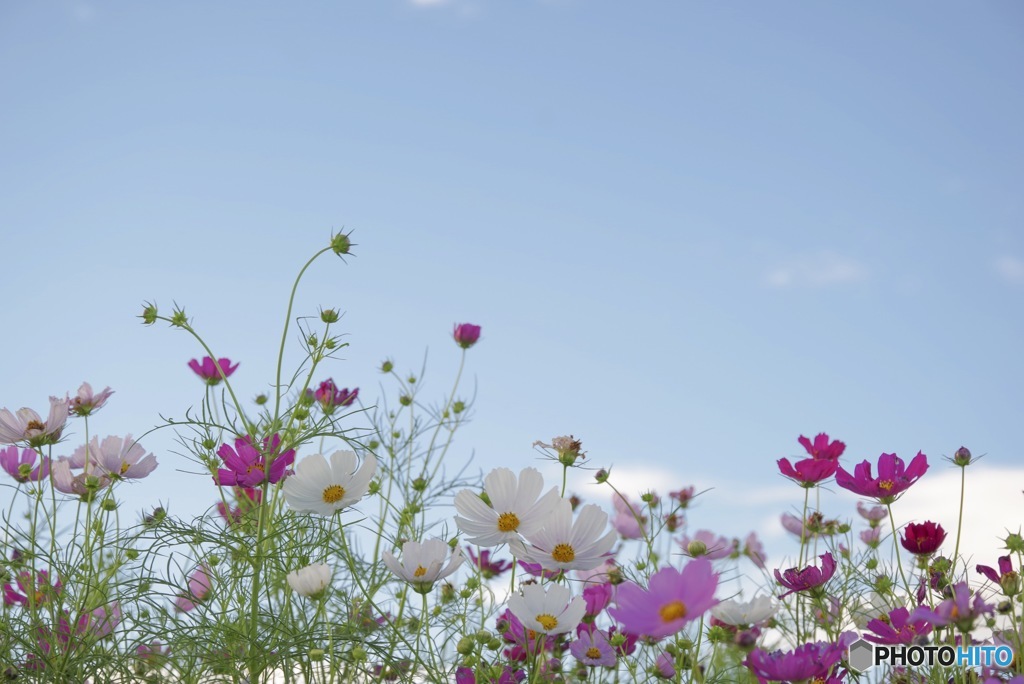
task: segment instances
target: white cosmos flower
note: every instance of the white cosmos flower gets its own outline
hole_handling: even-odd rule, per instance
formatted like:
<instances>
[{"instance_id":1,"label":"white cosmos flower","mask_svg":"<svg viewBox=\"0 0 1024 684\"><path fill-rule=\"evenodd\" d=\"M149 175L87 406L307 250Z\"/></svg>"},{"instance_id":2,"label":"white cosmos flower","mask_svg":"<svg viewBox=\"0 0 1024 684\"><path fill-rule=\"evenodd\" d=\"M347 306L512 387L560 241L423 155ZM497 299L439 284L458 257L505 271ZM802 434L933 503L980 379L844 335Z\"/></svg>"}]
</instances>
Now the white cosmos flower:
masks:
<instances>
[{"instance_id":1,"label":"white cosmos flower","mask_svg":"<svg viewBox=\"0 0 1024 684\"><path fill-rule=\"evenodd\" d=\"M544 484L542 475L535 468L526 468L521 471L517 482L515 474L507 468L496 468L486 476L484 489L491 503L489 507L471 490L462 490L455 496L455 507L460 515L454 517L459 529L469 536L467 542L484 547L496 546L519 538L518 534L529 535L539 530L560 499L557 488L553 488L541 497Z\"/></svg>"},{"instance_id":2,"label":"white cosmos flower","mask_svg":"<svg viewBox=\"0 0 1024 684\"><path fill-rule=\"evenodd\" d=\"M376 471L377 464L374 455L367 453L361 466L357 468L358 463L354 451L335 451L330 458L330 462L321 454L310 455L298 463L294 474L285 479L282 489L288 504L298 512L306 512L329 516L358 502L368 491L370 482Z\"/></svg>"},{"instance_id":3,"label":"white cosmos flower","mask_svg":"<svg viewBox=\"0 0 1024 684\"><path fill-rule=\"evenodd\" d=\"M528 536L529 548L518 539L509 542L512 553L521 560L540 564L544 570L588 570L598 567L607 560L606 556L616 541L617 533L613 530L604 533L608 523L608 515L599 506L592 504L583 506L577 519L573 522L571 502L562 498L555 509L548 517L542 529Z\"/></svg>"},{"instance_id":4,"label":"white cosmos flower","mask_svg":"<svg viewBox=\"0 0 1024 684\"><path fill-rule=\"evenodd\" d=\"M406 541L402 547L402 558L400 562L391 552L383 552L382 558L387 567L398 577L410 583L417 592L424 594L428 593L435 582L452 574L465 560L459 546L451 547L446 543L438 539L431 539L424 542ZM447 558L451 550L451 558Z\"/></svg>"},{"instance_id":5,"label":"white cosmos flower","mask_svg":"<svg viewBox=\"0 0 1024 684\"><path fill-rule=\"evenodd\" d=\"M321 563L315 563L289 573L286 578L289 585L296 592L305 597L317 597L330 585L332 577L332 570L329 565Z\"/></svg>"},{"instance_id":6,"label":"white cosmos flower","mask_svg":"<svg viewBox=\"0 0 1024 684\"><path fill-rule=\"evenodd\" d=\"M547 634L559 634L568 632L576 628L583 618L586 610L586 601L581 597L577 596L570 601L571 593L570 588L557 584L548 584L546 589L537 583L523 586L521 594L512 595L508 600L508 608L520 621L525 628Z\"/></svg>"},{"instance_id":7,"label":"white cosmos flower","mask_svg":"<svg viewBox=\"0 0 1024 684\"><path fill-rule=\"evenodd\" d=\"M770 617L777 611L778 607L769 596L761 595L748 602L733 600L725 600L711 608L712 615L719 620L733 626L748 625L754 625L762 622Z\"/></svg>"}]
</instances>

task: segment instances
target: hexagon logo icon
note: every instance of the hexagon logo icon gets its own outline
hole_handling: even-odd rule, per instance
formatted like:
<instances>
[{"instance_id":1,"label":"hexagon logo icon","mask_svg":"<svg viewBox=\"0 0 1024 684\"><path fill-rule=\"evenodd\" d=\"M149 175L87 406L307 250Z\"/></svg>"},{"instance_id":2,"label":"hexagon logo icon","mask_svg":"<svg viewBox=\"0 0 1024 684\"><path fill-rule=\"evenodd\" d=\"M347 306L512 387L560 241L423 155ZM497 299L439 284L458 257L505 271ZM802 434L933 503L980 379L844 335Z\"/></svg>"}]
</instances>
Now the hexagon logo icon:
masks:
<instances>
[{"instance_id":1,"label":"hexagon logo icon","mask_svg":"<svg viewBox=\"0 0 1024 684\"><path fill-rule=\"evenodd\" d=\"M862 673L874 665L874 649L871 643L863 639L858 639L849 646L847 661L851 668Z\"/></svg>"}]
</instances>

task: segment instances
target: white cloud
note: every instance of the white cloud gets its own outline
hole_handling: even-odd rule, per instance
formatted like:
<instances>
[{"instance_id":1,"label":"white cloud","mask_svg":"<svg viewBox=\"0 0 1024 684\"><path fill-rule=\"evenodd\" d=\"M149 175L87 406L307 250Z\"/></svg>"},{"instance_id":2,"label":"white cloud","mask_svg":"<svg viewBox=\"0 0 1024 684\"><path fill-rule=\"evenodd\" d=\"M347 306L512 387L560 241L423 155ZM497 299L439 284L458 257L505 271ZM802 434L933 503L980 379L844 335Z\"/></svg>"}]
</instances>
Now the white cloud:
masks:
<instances>
[{"instance_id":1,"label":"white cloud","mask_svg":"<svg viewBox=\"0 0 1024 684\"><path fill-rule=\"evenodd\" d=\"M993 267L997 274L1006 281L1013 283L1024 283L1024 260L1008 255L1004 255L994 260Z\"/></svg>"},{"instance_id":2,"label":"white cloud","mask_svg":"<svg viewBox=\"0 0 1024 684\"><path fill-rule=\"evenodd\" d=\"M409 0L412 5L419 7L428 7L439 6L447 3L447 0Z\"/></svg>"},{"instance_id":3,"label":"white cloud","mask_svg":"<svg viewBox=\"0 0 1024 684\"><path fill-rule=\"evenodd\" d=\"M857 261L829 251L825 251L803 256L770 270L766 275L766 283L770 286L779 288L792 287L822 287L862 281L867 277L867 269Z\"/></svg>"}]
</instances>

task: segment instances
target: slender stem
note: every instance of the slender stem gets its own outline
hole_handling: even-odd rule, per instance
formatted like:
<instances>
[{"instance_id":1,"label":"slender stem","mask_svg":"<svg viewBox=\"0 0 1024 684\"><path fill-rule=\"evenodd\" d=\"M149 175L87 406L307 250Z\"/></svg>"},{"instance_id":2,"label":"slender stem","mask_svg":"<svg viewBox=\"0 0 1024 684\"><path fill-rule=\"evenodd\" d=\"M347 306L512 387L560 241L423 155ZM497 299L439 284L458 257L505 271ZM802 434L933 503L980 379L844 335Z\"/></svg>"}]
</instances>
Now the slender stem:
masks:
<instances>
[{"instance_id":1,"label":"slender stem","mask_svg":"<svg viewBox=\"0 0 1024 684\"><path fill-rule=\"evenodd\" d=\"M910 586L903 569L897 533L891 507L891 503L886 503L889 515L888 516L890 521L893 537L894 548L900 575L906 589L908 598L913 594Z\"/></svg>"},{"instance_id":2,"label":"slender stem","mask_svg":"<svg viewBox=\"0 0 1024 684\"><path fill-rule=\"evenodd\" d=\"M953 558L953 570L955 570L955 565L959 559L959 555L958 554L961 536L965 493L965 480L966 468L961 466L961 482L957 532L954 555Z\"/></svg>"}]
</instances>

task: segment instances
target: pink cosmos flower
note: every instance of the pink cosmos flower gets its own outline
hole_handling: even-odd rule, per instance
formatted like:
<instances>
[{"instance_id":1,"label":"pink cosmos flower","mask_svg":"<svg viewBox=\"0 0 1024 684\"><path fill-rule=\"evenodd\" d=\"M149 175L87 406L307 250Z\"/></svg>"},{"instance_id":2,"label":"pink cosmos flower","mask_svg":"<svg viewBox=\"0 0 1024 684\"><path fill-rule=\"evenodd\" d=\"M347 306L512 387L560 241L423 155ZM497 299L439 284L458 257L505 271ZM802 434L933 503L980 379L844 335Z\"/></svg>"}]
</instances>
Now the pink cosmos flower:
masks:
<instances>
[{"instance_id":1,"label":"pink cosmos flower","mask_svg":"<svg viewBox=\"0 0 1024 684\"><path fill-rule=\"evenodd\" d=\"M98 437L94 437L88 444L78 447L71 457L69 463L72 468L85 468L88 472L87 464L95 467L95 474L105 475L114 480L127 479L140 479L146 477L158 466L156 458L152 453L147 455L145 449L128 434L124 438L109 436L100 441Z\"/></svg>"},{"instance_id":2,"label":"pink cosmos flower","mask_svg":"<svg viewBox=\"0 0 1024 684\"><path fill-rule=\"evenodd\" d=\"M822 481L834 475L838 467L838 461L836 460L810 458L797 461L795 465L790 463L789 458L782 458L777 461L780 472L786 477L791 479L807 489L815 486Z\"/></svg>"},{"instance_id":3,"label":"pink cosmos flower","mask_svg":"<svg viewBox=\"0 0 1024 684\"><path fill-rule=\"evenodd\" d=\"M983 615L990 614L994 611L994 606L986 603L980 593L973 593L966 582L960 582L951 587L952 597L943 601L932 610L927 606L919 606L910 616L910 621L915 622L920 620L936 626L955 624L958 630L963 633L970 632L974 625L975 620Z\"/></svg>"},{"instance_id":4,"label":"pink cosmos flower","mask_svg":"<svg viewBox=\"0 0 1024 684\"><path fill-rule=\"evenodd\" d=\"M980 565L976 565L976 571L1000 586L1004 594L1008 596L1013 596L1020 592L1021 585L1020 574L1013 570L1010 556L1006 555L998 558L998 572L994 569L988 566Z\"/></svg>"},{"instance_id":5,"label":"pink cosmos flower","mask_svg":"<svg viewBox=\"0 0 1024 684\"><path fill-rule=\"evenodd\" d=\"M870 507L866 506L863 502L858 501L856 505L858 513L874 527L888 516L888 511L886 507L877 505Z\"/></svg>"},{"instance_id":6,"label":"pink cosmos flower","mask_svg":"<svg viewBox=\"0 0 1024 684\"><path fill-rule=\"evenodd\" d=\"M870 462L866 460L857 465L852 475L840 466L836 473L836 482L839 486L862 496L874 498L883 504L890 504L920 478L928 469L927 457L923 453L919 452L906 467L903 460L894 454L881 454L878 461L878 477L874 479Z\"/></svg>"},{"instance_id":7,"label":"pink cosmos flower","mask_svg":"<svg viewBox=\"0 0 1024 684\"><path fill-rule=\"evenodd\" d=\"M347 407L354 403L358 396L359 388L354 388L351 392L346 388L339 389L335 384L332 378L330 378L325 381L320 383L319 387L314 394L315 398L319 403L325 414L331 414L336 407Z\"/></svg>"},{"instance_id":8,"label":"pink cosmos flower","mask_svg":"<svg viewBox=\"0 0 1024 684\"><path fill-rule=\"evenodd\" d=\"M592 585L585 588L582 593L586 606L585 616L594 617L598 616L610 603L614 592L613 586L609 583Z\"/></svg>"},{"instance_id":9,"label":"pink cosmos flower","mask_svg":"<svg viewBox=\"0 0 1024 684\"><path fill-rule=\"evenodd\" d=\"M838 440L830 441L829 435L825 433L819 433L815 438L813 442L803 435L799 437L798 441L812 458L818 460L824 460L837 461L845 450L846 444Z\"/></svg>"},{"instance_id":10,"label":"pink cosmos flower","mask_svg":"<svg viewBox=\"0 0 1024 684\"><path fill-rule=\"evenodd\" d=\"M513 562L504 560L492 560L491 551L487 549L481 550L479 557L471 546L466 547L470 562L469 566L479 569L484 579L491 579L499 576L513 567Z\"/></svg>"},{"instance_id":11,"label":"pink cosmos flower","mask_svg":"<svg viewBox=\"0 0 1024 684\"><path fill-rule=\"evenodd\" d=\"M454 325L453 337L459 346L465 349L472 347L479 339L482 327L468 323L462 323Z\"/></svg>"},{"instance_id":12,"label":"pink cosmos flower","mask_svg":"<svg viewBox=\"0 0 1024 684\"><path fill-rule=\"evenodd\" d=\"M23 442L34 448L54 444L59 440L68 417L69 401L50 396L50 410L46 421L34 410L24 407L13 413L6 408L0 409L0 444L12 444Z\"/></svg>"},{"instance_id":13,"label":"pink cosmos flower","mask_svg":"<svg viewBox=\"0 0 1024 684\"><path fill-rule=\"evenodd\" d=\"M264 439L262 452L253 446L250 438L246 436L235 438L235 449L224 443L217 452L228 468L219 470L214 477L215 483L221 486L229 486L256 487L267 481L273 484L278 482L286 476L288 467L294 463L295 453L294 448L279 454L281 442L280 436L275 433L272 437ZM268 460L270 463L269 473L266 471Z\"/></svg>"},{"instance_id":14,"label":"pink cosmos flower","mask_svg":"<svg viewBox=\"0 0 1024 684\"><path fill-rule=\"evenodd\" d=\"M0 451L0 467L17 481L22 483L31 481L38 482L48 477L50 469L50 461L46 457L40 458L39 465L33 467L38 456L37 452L29 448L23 449L19 458L18 447L12 445Z\"/></svg>"},{"instance_id":15,"label":"pink cosmos flower","mask_svg":"<svg viewBox=\"0 0 1024 684\"><path fill-rule=\"evenodd\" d=\"M865 529L860 532L859 537L869 548L874 549L879 546L881 537L880 538L881 531L879 527Z\"/></svg>"},{"instance_id":16,"label":"pink cosmos flower","mask_svg":"<svg viewBox=\"0 0 1024 684\"><path fill-rule=\"evenodd\" d=\"M84 501L90 501L97 492L110 486L112 482L111 478L105 474L93 474L81 473L77 475L71 473L71 460L62 458L55 462L51 462L51 481L55 489L61 492L78 496Z\"/></svg>"},{"instance_id":17,"label":"pink cosmos flower","mask_svg":"<svg viewBox=\"0 0 1024 684\"><path fill-rule=\"evenodd\" d=\"M891 611L885 619L876 618L869 621L865 626L875 634L865 634L864 639L879 644L903 644L908 645L916 642L919 637L926 635L932 631L933 626L924 620L911 621L908 609L904 607L900 607Z\"/></svg>"},{"instance_id":18,"label":"pink cosmos flower","mask_svg":"<svg viewBox=\"0 0 1024 684\"><path fill-rule=\"evenodd\" d=\"M792 651L784 651L778 650L770 653L758 648L751 651L744 663L760 680L782 681L786 682L812 680L823 681L832 674L832 669L840 662L847 647L857 638L855 633L847 632L842 635L836 644L825 642L814 642L805 644Z\"/></svg>"},{"instance_id":19,"label":"pink cosmos flower","mask_svg":"<svg viewBox=\"0 0 1024 684\"><path fill-rule=\"evenodd\" d=\"M611 519L611 525L620 535L624 539L640 539L643 535L643 527L647 522L647 517L643 515L646 506L631 501L622 495L617 494L611 499L616 513Z\"/></svg>"},{"instance_id":20,"label":"pink cosmos flower","mask_svg":"<svg viewBox=\"0 0 1024 684\"><path fill-rule=\"evenodd\" d=\"M667 652L663 652L655 659L655 674L659 677L665 679L672 679L676 676L675 660L673 656Z\"/></svg>"},{"instance_id":21,"label":"pink cosmos flower","mask_svg":"<svg viewBox=\"0 0 1024 684\"><path fill-rule=\"evenodd\" d=\"M79 388L75 397L68 395L67 399L69 403L69 414L80 416L85 416L89 415L103 407L109 398L114 392L108 387L98 393L94 393L91 385L87 382L83 382Z\"/></svg>"},{"instance_id":22,"label":"pink cosmos flower","mask_svg":"<svg viewBox=\"0 0 1024 684\"><path fill-rule=\"evenodd\" d=\"M692 537L684 534L679 543L684 552L690 553L688 548L692 542L700 542L704 544L706 548L706 552L699 555L710 560L716 560L729 557L733 551L733 545L732 541L725 537L716 534L708 530L698 530Z\"/></svg>"},{"instance_id":23,"label":"pink cosmos flower","mask_svg":"<svg viewBox=\"0 0 1024 684\"><path fill-rule=\"evenodd\" d=\"M505 665L496 679L492 675L491 668L486 666L480 666L475 673L470 667L461 666L456 669L455 678L456 684L517 684L526 678L526 672L522 670L513 670L510 666Z\"/></svg>"},{"instance_id":24,"label":"pink cosmos flower","mask_svg":"<svg viewBox=\"0 0 1024 684\"><path fill-rule=\"evenodd\" d=\"M796 592L813 589L823 586L835 573L837 565L835 559L829 551L819 557L821 561L821 568L810 566L800 569L795 567L786 570L783 574L776 568L774 572L776 578L779 583L789 590L777 598L782 598Z\"/></svg>"},{"instance_id":25,"label":"pink cosmos flower","mask_svg":"<svg viewBox=\"0 0 1024 684\"><path fill-rule=\"evenodd\" d=\"M67 653L90 641L98 640L110 635L115 627L120 623L122 616L119 603L115 601L110 604L82 614L74 623L73 629L67 613L62 611L55 630L49 627L41 627L38 631L38 644L41 651L46 654L53 652ZM33 668L43 669L46 663L40 660L32 661L34 654L30 654L30 661Z\"/></svg>"},{"instance_id":26,"label":"pink cosmos flower","mask_svg":"<svg viewBox=\"0 0 1024 684\"><path fill-rule=\"evenodd\" d=\"M201 378L209 385L212 386L219 384L222 378L230 377L237 368L239 363L232 365L229 358L221 358L215 362L212 357L207 356L200 362L195 359L188 361L188 366Z\"/></svg>"},{"instance_id":27,"label":"pink cosmos flower","mask_svg":"<svg viewBox=\"0 0 1024 684\"><path fill-rule=\"evenodd\" d=\"M615 607L608 609L608 613L623 626L625 631L658 639L677 633L693 620L697 619L718 602L714 597L719 575L714 572L710 561L705 558L699 558L691 561L680 571L668 566L650 576L648 589L644 590L634 583L626 582L616 588Z\"/></svg>"},{"instance_id":28,"label":"pink cosmos flower","mask_svg":"<svg viewBox=\"0 0 1024 684\"><path fill-rule=\"evenodd\" d=\"M755 532L751 531L746 538L742 550L742 554L746 556L760 569L765 569L767 557L763 546Z\"/></svg>"},{"instance_id":29,"label":"pink cosmos flower","mask_svg":"<svg viewBox=\"0 0 1024 684\"><path fill-rule=\"evenodd\" d=\"M581 632L576 640L571 643L570 652L580 663L590 666L597 666L612 667L617 661L615 650L610 644L604 632L597 630L591 632L585 631Z\"/></svg>"},{"instance_id":30,"label":"pink cosmos flower","mask_svg":"<svg viewBox=\"0 0 1024 684\"><path fill-rule=\"evenodd\" d=\"M689 503L695 496L695 486L690 486L679 490L669 492L668 496L678 504L681 508L687 508Z\"/></svg>"},{"instance_id":31,"label":"pink cosmos flower","mask_svg":"<svg viewBox=\"0 0 1024 684\"><path fill-rule=\"evenodd\" d=\"M900 540L902 546L914 555L929 556L936 552L946 536L946 532L939 524L926 520L923 524L911 523L907 525Z\"/></svg>"},{"instance_id":32,"label":"pink cosmos flower","mask_svg":"<svg viewBox=\"0 0 1024 684\"><path fill-rule=\"evenodd\" d=\"M59 578L52 585L48 571L25 570L18 573L15 578L17 589L9 583L5 584L3 588L4 605L19 605L38 608L61 594L62 583Z\"/></svg>"},{"instance_id":33,"label":"pink cosmos flower","mask_svg":"<svg viewBox=\"0 0 1024 684\"><path fill-rule=\"evenodd\" d=\"M176 610L180 612L188 612L194 609L200 603L206 599L209 593L211 586L211 582L207 567L204 565L199 565L189 578L188 583L187 591L179 596L175 602Z\"/></svg>"},{"instance_id":34,"label":"pink cosmos flower","mask_svg":"<svg viewBox=\"0 0 1024 684\"><path fill-rule=\"evenodd\" d=\"M262 499L262 490L257 488L241 487L233 487L233 489L236 505L233 507L223 501L218 502L216 506L218 512L229 526L237 524L241 521L245 514L255 509L260 503Z\"/></svg>"}]
</instances>

